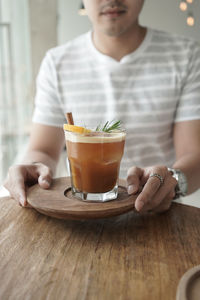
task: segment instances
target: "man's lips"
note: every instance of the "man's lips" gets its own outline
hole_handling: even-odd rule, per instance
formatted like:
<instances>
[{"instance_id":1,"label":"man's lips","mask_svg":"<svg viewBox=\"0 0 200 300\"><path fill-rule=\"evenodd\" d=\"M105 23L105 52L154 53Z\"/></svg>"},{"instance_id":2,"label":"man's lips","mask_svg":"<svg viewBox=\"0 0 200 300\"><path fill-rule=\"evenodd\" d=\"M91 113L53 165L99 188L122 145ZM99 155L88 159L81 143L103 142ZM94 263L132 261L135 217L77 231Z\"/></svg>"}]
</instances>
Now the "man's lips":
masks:
<instances>
[{"instance_id":1,"label":"man's lips","mask_svg":"<svg viewBox=\"0 0 200 300\"><path fill-rule=\"evenodd\" d=\"M108 8L104 10L101 12L101 15L109 16L114 17L118 16L126 12L126 10L121 8Z\"/></svg>"}]
</instances>

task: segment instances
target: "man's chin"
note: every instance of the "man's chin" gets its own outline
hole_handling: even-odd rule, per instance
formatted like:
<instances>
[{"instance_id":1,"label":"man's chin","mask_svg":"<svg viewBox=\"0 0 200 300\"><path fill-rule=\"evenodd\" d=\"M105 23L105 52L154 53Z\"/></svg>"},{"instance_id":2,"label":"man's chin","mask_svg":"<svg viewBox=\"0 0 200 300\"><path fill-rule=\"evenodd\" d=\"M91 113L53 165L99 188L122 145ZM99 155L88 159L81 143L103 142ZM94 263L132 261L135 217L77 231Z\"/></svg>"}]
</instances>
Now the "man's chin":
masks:
<instances>
[{"instance_id":1,"label":"man's chin","mask_svg":"<svg viewBox=\"0 0 200 300\"><path fill-rule=\"evenodd\" d=\"M124 33L124 29L122 28L107 28L103 30L103 33L108 36L111 37L119 37Z\"/></svg>"}]
</instances>

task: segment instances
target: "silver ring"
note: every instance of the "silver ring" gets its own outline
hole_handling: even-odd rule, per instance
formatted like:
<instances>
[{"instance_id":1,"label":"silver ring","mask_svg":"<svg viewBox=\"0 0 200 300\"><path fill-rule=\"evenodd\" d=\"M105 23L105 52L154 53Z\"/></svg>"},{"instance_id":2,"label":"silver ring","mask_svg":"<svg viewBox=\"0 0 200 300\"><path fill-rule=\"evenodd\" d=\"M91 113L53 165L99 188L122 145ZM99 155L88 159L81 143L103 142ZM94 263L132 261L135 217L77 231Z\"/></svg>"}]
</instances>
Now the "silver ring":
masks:
<instances>
[{"instance_id":1,"label":"silver ring","mask_svg":"<svg viewBox=\"0 0 200 300\"><path fill-rule=\"evenodd\" d=\"M164 178L159 174L155 173L153 174L152 174L148 177L150 178L151 177L155 177L159 179L160 180L160 184L161 186L164 182Z\"/></svg>"}]
</instances>

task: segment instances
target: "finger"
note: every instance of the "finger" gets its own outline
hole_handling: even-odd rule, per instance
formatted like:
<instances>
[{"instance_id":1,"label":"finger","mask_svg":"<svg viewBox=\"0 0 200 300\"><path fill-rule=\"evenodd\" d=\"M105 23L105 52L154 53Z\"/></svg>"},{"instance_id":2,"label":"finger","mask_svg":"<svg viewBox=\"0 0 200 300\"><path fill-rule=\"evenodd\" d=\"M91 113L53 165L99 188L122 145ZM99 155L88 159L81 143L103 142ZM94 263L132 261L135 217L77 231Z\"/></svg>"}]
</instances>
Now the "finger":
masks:
<instances>
[{"instance_id":1,"label":"finger","mask_svg":"<svg viewBox=\"0 0 200 300\"><path fill-rule=\"evenodd\" d=\"M160 205L153 209L154 212L157 213L161 213L166 211L169 210L169 209L171 206L173 198L174 198L175 192L170 192L160 204Z\"/></svg>"},{"instance_id":2,"label":"finger","mask_svg":"<svg viewBox=\"0 0 200 300\"><path fill-rule=\"evenodd\" d=\"M38 182L39 184L42 188L47 189L50 187L52 180L52 172L50 168L43 164L39 164L37 165L38 175L39 173Z\"/></svg>"},{"instance_id":3,"label":"finger","mask_svg":"<svg viewBox=\"0 0 200 300\"><path fill-rule=\"evenodd\" d=\"M172 187L170 191L162 202L154 209L155 211L155 212L159 213L163 212L167 210L171 207L172 201L174 199L175 195L175 188L177 184L177 180L173 177L172 176L171 172L168 173L170 174L169 177L170 181L169 185L171 185L171 187Z\"/></svg>"},{"instance_id":4,"label":"finger","mask_svg":"<svg viewBox=\"0 0 200 300\"><path fill-rule=\"evenodd\" d=\"M12 170L8 176L9 177L4 184L4 185L10 193L11 197L13 198L23 207L27 205L27 202L25 188L24 178L23 176L17 168L12 168Z\"/></svg>"},{"instance_id":5,"label":"finger","mask_svg":"<svg viewBox=\"0 0 200 300\"><path fill-rule=\"evenodd\" d=\"M176 181L175 182L171 175L167 175L165 178L164 184L162 185L158 191L152 198L150 202L144 207L143 206L143 211L153 210L154 211L158 208L156 207L162 206L162 204L163 202L165 207L165 204L164 202L166 198L174 199L173 198L175 193L175 189Z\"/></svg>"},{"instance_id":6,"label":"finger","mask_svg":"<svg viewBox=\"0 0 200 300\"><path fill-rule=\"evenodd\" d=\"M137 167L133 167L129 169L127 175L127 188L128 194L134 194L138 192L140 187L140 181L143 174L143 169Z\"/></svg>"},{"instance_id":7,"label":"finger","mask_svg":"<svg viewBox=\"0 0 200 300\"><path fill-rule=\"evenodd\" d=\"M149 180L152 178L150 178L145 185L142 191L138 196L135 203L135 207L137 211L145 210L145 206L146 206L146 210L148 209L147 206L150 202L152 198L156 193L158 190L160 186L160 183L156 180Z\"/></svg>"},{"instance_id":8,"label":"finger","mask_svg":"<svg viewBox=\"0 0 200 300\"><path fill-rule=\"evenodd\" d=\"M161 185L160 179L156 177L149 177L142 191L137 198L135 204L136 211L147 210L148 205L152 200L152 199L158 191ZM166 167L156 167L152 168L149 168L147 169L148 175L157 173L165 179L165 178L168 173L168 171Z\"/></svg>"},{"instance_id":9,"label":"finger","mask_svg":"<svg viewBox=\"0 0 200 300\"><path fill-rule=\"evenodd\" d=\"M14 193L13 191L11 195L15 196L14 197L22 207L26 207L28 203L27 204L27 199L25 189L24 179L22 177L20 180L19 178L16 182L17 190L16 188Z\"/></svg>"}]
</instances>

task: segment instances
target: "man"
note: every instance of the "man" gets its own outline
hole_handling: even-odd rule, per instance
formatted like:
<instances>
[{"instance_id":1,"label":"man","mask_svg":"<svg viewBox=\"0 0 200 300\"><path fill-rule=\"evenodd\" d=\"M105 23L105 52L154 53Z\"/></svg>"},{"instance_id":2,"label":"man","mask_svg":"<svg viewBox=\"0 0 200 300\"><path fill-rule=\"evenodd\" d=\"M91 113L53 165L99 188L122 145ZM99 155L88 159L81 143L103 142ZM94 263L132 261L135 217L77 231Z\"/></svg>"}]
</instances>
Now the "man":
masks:
<instances>
[{"instance_id":1,"label":"man","mask_svg":"<svg viewBox=\"0 0 200 300\"><path fill-rule=\"evenodd\" d=\"M26 206L26 186L38 182L42 188L49 188L64 141L62 126L65 122L64 113L72 110L76 124L94 125L115 119L121 119L127 131L126 149L122 164L121 177L128 171L127 182L129 195L136 193L141 190L134 205L139 212L150 211L160 212L169 208L174 197L191 193L200 187L200 53L200 49L196 42L159 31L145 28L139 25L138 19L144 0L84 0L85 8L93 26L93 31L83 35L64 45L51 50L47 54L42 63L37 82L36 106L33 118L33 125L28 150L22 165L14 166L10 168L5 185L12 195L22 206Z\"/></svg>"}]
</instances>

